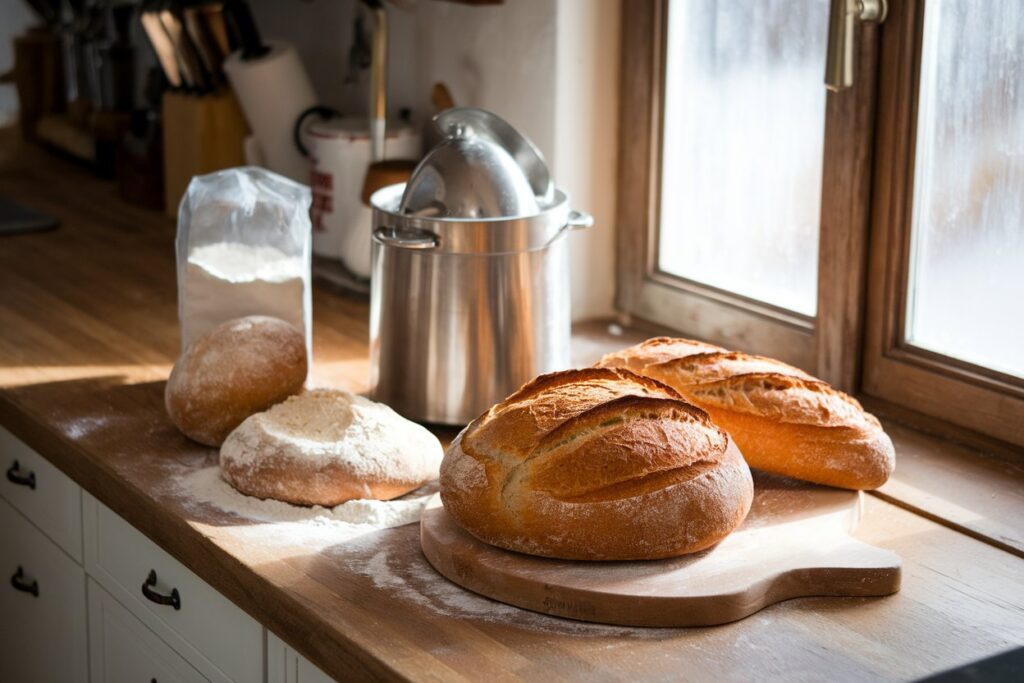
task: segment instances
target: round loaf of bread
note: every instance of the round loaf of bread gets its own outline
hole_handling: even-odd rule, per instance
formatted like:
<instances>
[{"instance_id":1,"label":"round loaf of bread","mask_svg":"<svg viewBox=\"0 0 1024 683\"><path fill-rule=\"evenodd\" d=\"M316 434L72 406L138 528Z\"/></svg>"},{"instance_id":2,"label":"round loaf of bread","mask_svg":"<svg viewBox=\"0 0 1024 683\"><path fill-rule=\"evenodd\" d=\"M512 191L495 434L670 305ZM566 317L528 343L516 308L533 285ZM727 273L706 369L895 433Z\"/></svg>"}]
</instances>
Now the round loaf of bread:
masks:
<instances>
[{"instance_id":1,"label":"round loaf of bread","mask_svg":"<svg viewBox=\"0 0 1024 683\"><path fill-rule=\"evenodd\" d=\"M699 409L685 402L672 389L627 371L597 368L553 373L539 377L471 423L448 448L441 469L441 496L446 509L463 528L486 543L529 554L576 560L640 560L672 557L705 549L721 540L741 523L751 506L753 487L749 469L733 442Z\"/></svg>"},{"instance_id":2,"label":"round loaf of bread","mask_svg":"<svg viewBox=\"0 0 1024 683\"><path fill-rule=\"evenodd\" d=\"M241 493L265 499L269 498L300 505L334 506L352 499L388 500L407 493L436 478L443 453L439 440L425 428L400 416L387 406L344 391L329 389L316 389L294 396L264 412L252 415L228 436L220 451L220 464L223 477Z\"/></svg>"},{"instance_id":3,"label":"round loaf of bread","mask_svg":"<svg viewBox=\"0 0 1024 683\"><path fill-rule=\"evenodd\" d=\"M736 352L720 350L687 355L644 365L638 372L672 387L688 400L708 412L714 422L731 435L751 467L816 483L851 489L873 489L883 485L893 471L895 457L892 443L875 417L865 411L854 398L794 367L773 359ZM634 355L628 349L617 354L618 358L629 359ZM648 355L641 345L635 348L637 357Z\"/></svg>"},{"instance_id":4,"label":"round loaf of bread","mask_svg":"<svg viewBox=\"0 0 1024 683\"><path fill-rule=\"evenodd\" d=\"M205 445L217 446L248 416L264 410L301 390L306 379L308 366L304 334L288 323L274 317L250 316L225 322L211 330L193 343L175 364L165 388L165 405L172 422L188 437Z\"/></svg>"}]
</instances>

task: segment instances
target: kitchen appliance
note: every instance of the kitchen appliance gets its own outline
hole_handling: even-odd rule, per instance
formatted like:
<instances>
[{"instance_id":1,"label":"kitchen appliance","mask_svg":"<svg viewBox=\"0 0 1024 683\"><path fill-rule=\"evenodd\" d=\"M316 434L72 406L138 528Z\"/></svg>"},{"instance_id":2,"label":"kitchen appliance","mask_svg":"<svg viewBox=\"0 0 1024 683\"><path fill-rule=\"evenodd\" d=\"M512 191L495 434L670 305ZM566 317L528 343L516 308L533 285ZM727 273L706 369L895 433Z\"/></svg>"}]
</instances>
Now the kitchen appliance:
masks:
<instances>
[{"instance_id":1,"label":"kitchen appliance","mask_svg":"<svg viewBox=\"0 0 1024 683\"><path fill-rule=\"evenodd\" d=\"M570 307L568 231L591 226L591 216L571 209L568 196L554 187L549 199L535 194L524 170L506 146L478 121L503 120L479 109L448 109L446 136L421 162L408 183L385 187L374 194L371 293L371 396L414 420L446 424L464 424L541 373L567 368L570 362ZM532 145L523 137L517 144Z\"/></svg>"}]
</instances>

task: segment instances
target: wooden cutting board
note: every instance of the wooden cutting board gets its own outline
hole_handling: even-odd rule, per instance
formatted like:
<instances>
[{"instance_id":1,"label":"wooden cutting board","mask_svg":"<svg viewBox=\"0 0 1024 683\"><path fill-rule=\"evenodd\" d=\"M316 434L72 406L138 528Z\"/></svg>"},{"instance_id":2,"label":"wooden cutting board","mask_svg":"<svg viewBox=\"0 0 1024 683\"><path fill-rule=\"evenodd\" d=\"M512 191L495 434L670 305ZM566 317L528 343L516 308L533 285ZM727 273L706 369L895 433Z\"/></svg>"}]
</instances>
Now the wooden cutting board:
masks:
<instances>
[{"instance_id":1,"label":"wooden cutting board","mask_svg":"<svg viewBox=\"0 0 1024 683\"><path fill-rule=\"evenodd\" d=\"M445 511L437 495L428 505L421 520L421 545L426 558L437 571L460 586L496 600L538 612L586 621L621 625L669 627L709 626L738 620L779 601L806 596L885 596L900 589L901 563L897 554L859 541L851 536L861 515L861 493L813 485L756 472L754 500L750 514L741 527L711 550L680 558L641 562L586 562L546 559L504 550L483 543L461 529Z\"/></svg>"}]
</instances>

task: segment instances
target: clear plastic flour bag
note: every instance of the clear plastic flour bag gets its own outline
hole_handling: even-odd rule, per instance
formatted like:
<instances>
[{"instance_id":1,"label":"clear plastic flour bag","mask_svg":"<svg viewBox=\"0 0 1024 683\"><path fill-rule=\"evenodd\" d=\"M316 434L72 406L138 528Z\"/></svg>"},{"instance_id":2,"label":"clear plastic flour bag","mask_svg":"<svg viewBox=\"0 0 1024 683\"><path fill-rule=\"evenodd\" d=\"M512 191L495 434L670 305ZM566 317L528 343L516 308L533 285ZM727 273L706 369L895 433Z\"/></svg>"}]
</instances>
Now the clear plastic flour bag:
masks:
<instances>
[{"instance_id":1,"label":"clear plastic flour bag","mask_svg":"<svg viewBox=\"0 0 1024 683\"><path fill-rule=\"evenodd\" d=\"M241 167L193 177L180 205L176 241L179 315L183 350L203 334L224 321L248 315L268 315L285 320L305 333L307 353L311 353L311 230L309 215L310 188L259 167Z\"/></svg>"}]
</instances>

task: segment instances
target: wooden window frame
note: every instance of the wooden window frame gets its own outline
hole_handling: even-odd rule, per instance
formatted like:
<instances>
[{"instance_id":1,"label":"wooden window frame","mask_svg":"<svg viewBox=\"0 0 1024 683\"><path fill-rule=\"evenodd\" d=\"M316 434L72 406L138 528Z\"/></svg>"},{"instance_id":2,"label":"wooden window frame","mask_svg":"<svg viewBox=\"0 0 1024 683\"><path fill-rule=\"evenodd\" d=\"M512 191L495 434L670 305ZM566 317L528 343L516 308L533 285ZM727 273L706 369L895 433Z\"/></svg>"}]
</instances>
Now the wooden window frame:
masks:
<instances>
[{"instance_id":1,"label":"wooden window frame","mask_svg":"<svg viewBox=\"0 0 1024 683\"><path fill-rule=\"evenodd\" d=\"M937 433L1015 456L1024 444L1024 381L911 346L902 342L907 280L923 0L891 0L885 26L858 25L856 79L852 89L827 94L818 270L818 313L812 318L659 271L656 264L667 0L623 0L617 227L616 307L631 319L739 349L773 356L807 369L840 388L861 395L869 407Z\"/></svg>"},{"instance_id":2,"label":"wooden window frame","mask_svg":"<svg viewBox=\"0 0 1024 683\"><path fill-rule=\"evenodd\" d=\"M667 0L623 0L619 157L618 248L616 306L620 311L655 325L676 329L688 335L777 358L805 368L841 388L854 391L860 372L869 213L866 209L871 188L871 146L861 141L872 139L877 45L874 26L865 27L858 43L858 78L853 88L827 96L818 265L818 315L810 317L658 270L656 263L659 203Z\"/></svg>"},{"instance_id":3,"label":"wooden window frame","mask_svg":"<svg viewBox=\"0 0 1024 683\"><path fill-rule=\"evenodd\" d=\"M915 347L904 341L906 303L908 295L916 139L923 33L924 1L908 0L891 4L881 45L882 78L880 82L876 153L878 161L874 184L870 272L876 275L869 286L864 361L863 392L894 404L908 407L946 422L1019 447L1024 446L1024 381L996 371Z\"/></svg>"}]
</instances>

